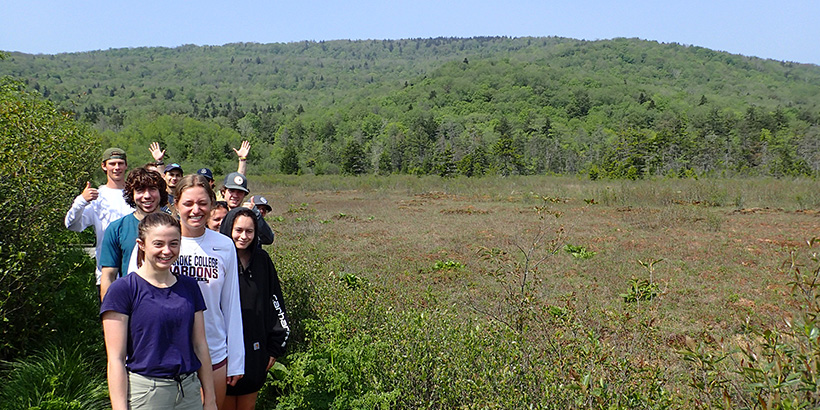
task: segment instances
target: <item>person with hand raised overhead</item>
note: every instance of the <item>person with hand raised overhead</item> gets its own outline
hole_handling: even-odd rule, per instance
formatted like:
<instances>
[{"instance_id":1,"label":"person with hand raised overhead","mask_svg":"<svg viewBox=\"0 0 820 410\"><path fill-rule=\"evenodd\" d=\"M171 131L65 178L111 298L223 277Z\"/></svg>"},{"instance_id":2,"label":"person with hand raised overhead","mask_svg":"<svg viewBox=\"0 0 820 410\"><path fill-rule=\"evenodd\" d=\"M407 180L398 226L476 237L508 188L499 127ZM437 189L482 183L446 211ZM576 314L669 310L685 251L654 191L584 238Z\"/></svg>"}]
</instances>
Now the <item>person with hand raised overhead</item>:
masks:
<instances>
[{"instance_id":1,"label":"person with hand raised overhead","mask_svg":"<svg viewBox=\"0 0 820 410\"><path fill-rule=\"evenodd\" d=\"M241 207L245 198L249 192L247 178L242 174L236 172L228 175L225 180L221 190L230 211L235 208ZM274 233L270 227L264 219L264 215L254 206L252 210L257 217L258 234L260 246L265 245L272 244L274 239Z\"/></svg>"}]
</instances>

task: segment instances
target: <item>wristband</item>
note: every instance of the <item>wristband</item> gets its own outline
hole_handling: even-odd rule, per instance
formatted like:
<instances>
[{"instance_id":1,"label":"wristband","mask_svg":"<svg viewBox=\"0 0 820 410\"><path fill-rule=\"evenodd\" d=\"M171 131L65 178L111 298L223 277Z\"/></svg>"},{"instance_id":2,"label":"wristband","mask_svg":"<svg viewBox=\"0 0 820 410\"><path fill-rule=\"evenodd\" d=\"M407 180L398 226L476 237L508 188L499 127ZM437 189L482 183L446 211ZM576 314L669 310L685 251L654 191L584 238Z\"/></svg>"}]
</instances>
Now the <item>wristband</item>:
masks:
<instances>
[{"instance_id":1,"label":"wristband","mask_svg":"<svg viewBox=\"0 0 820 410\"><path fill-rule=\"evenodd\" d=\"M247 159L247 157L245 156L240 156L239 159L241 161L246 161Z\"/></svg>"}]
</instances>

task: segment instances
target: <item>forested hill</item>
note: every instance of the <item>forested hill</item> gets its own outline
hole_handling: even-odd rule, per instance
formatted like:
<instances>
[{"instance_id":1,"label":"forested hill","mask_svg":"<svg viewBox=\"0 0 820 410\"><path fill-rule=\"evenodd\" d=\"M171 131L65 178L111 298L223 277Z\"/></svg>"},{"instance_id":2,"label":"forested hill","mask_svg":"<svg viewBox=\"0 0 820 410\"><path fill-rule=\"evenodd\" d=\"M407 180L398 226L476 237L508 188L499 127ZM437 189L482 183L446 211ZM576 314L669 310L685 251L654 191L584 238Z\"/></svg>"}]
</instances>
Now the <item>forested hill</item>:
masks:
<instances>
[{"instance_id":1,"label":"forested hill","mask_svg":"<svg viewBox=\"0 0 820 410\"><path fill-rule=\"evenodd\" d=\"M562 38L523 38L487 37L354 41L336 41L124 49L53 55L12 54L0 63L0 75L12 75L103 132L104 143L125 147L141 162L149 160L146 147L152 140L162 141L172 159L191 168L209 164L220 174L233 165L233 147L243 138L252 140L251 172L326 173L396 172L477 175L485 173L588 173L591 177L638 178L650 175L685 176L724 173L787 175L820 173L820 67L741 56L697 47L630 39L584 41Z\"/></svg>"}]
</instances>

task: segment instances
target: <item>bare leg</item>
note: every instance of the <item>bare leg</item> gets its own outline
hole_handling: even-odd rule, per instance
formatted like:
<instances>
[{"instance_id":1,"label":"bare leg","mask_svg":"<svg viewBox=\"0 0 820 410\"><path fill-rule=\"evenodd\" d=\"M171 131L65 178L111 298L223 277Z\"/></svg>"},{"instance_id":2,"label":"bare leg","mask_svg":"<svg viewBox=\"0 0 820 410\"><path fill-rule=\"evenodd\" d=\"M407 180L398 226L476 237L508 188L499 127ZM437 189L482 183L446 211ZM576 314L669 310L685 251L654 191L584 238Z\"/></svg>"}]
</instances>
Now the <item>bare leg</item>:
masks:
<instances>
[{"instance_id":1,"label":"bare leg","mask_svg":"<svg viewBox=\"0 0 820 410\"><path fill-rule=\"evenodd\" d=\"M224 366L219 369L213 371L213 375L215 391L216 403L218 409L221 410L223 409L223 403L225 399L226 395L227 385L226 381L227 379L227 366Z\"/></svg>"},{"instance_id":2,"label":"bare leg","mask_svg":"<svg viewBox=\"0 0 820 410\"><path fill-rule=\"evenodd\" d=\"M237 404L236 410L254 410L258 394L258 391L253 393L239 396L236 396L236 400Z\"/></svg>"},{"instance_id":3,"label":"bare leg","mask_svg":"<svg viewBox=\"0 0 820 410\"><path fill-rule=\"evenodd\" d=\"M231 396L229 395L225 397L224 404L221 410L254 410L258 394L258 391L250 394L238 396Z\"/></svg>"},{"instance_id":4,"label":"bare leg","mask_svg":"<svg viewBox=\"0 0 820 410\"><path fill-rule=\"evenodd\" d=\"M221 410L237 410L237 396L226 396L222 406Z\"/></svg>"}]
</instances>

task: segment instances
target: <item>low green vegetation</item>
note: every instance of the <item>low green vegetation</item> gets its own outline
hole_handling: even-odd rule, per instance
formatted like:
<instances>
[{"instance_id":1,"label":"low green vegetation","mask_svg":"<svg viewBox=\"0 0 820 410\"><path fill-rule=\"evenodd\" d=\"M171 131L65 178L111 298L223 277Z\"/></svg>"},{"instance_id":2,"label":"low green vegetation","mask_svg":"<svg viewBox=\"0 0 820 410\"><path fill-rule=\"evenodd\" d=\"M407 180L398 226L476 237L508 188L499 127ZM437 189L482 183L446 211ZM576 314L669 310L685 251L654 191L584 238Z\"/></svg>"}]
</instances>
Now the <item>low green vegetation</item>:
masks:
<instances>
[{"instance_id":1,"label":"low green vegetation","mask_svg":"<svg viewBox=\"0 0 820 410\"><path fill-rule=\"evenodd\" d=\"M563 249L574 257L578 259L587 259L591 258L596 255L596 252L587 250L586 246L579 246L568 244L566 244Z\"/></svg>"},{"instance_id":2,"label":"low green vegetation","mask_svg":"<svg viewBox=\"0 0 820 410\"><path fill-rule=\"evenodd\" d=\"M39 352L13 362L5 364L3 383L0 393L0 409L7 410L33 409L40 410L78 410L110 408L105 376L105 363L99 351L93 351L65 344L60 347L54 345L38 347ZM98 344L94 350L100 349Z\"/></svg>"},{"instance_id":3,"label":"low green vegetation","mask_svg":"<svg viewBox=\"0 0 820 410\"><path fill-rule=\"evenodd\" d=\"M455 270L460 269L464 267L460 262L451 260L444 261L436 261L432 269L436 271L447 270Z\"/></svg>"}]
</instances>

